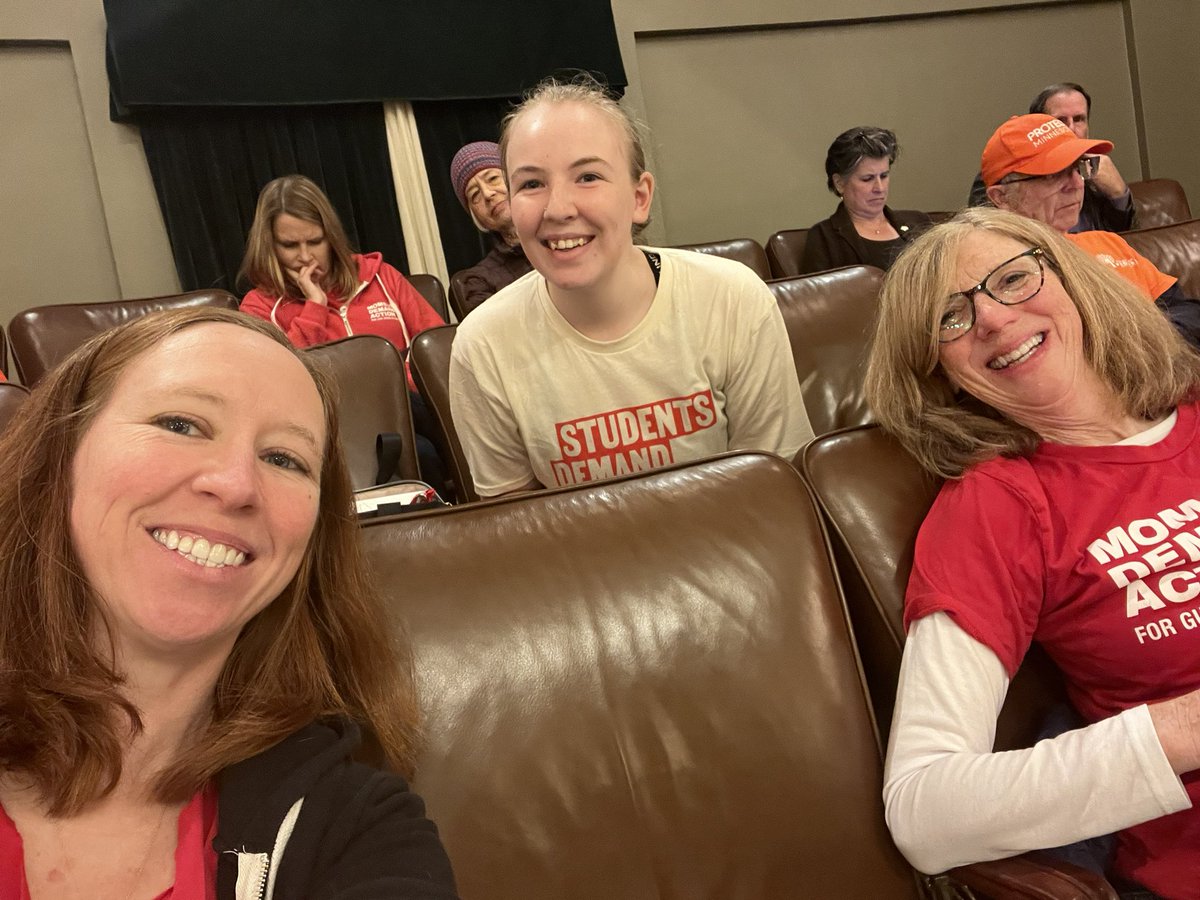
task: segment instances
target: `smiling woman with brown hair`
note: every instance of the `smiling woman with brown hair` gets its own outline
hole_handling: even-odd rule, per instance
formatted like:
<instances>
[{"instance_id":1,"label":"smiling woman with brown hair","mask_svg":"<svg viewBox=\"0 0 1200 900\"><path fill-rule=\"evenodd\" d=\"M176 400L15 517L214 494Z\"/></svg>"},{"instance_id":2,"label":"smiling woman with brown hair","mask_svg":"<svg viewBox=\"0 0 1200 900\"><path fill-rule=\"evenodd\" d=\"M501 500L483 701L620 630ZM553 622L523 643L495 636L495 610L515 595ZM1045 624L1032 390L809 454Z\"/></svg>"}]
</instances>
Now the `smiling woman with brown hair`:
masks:
<instances>
[{"instance_id":1,"label":"smiling woman with brown hair","mask_svg":"<svg viewBox=\"0 0 1200 900\"><path fill-rule=\"evenodd\" d=\"M353 886L388 885L390 897L453 898L450 866L420 802L400 778L351 762L361 726L372 730L392 767L411 773L418 724L410 664L398 648L361 558L330 380L291 348L276 329L234 312L198 309L150 316L90 340L36 389L0 443L0 511L9 527L0 565L0 882L38 897L239 897L332 897Z\"/></svg>"}]
</instances>

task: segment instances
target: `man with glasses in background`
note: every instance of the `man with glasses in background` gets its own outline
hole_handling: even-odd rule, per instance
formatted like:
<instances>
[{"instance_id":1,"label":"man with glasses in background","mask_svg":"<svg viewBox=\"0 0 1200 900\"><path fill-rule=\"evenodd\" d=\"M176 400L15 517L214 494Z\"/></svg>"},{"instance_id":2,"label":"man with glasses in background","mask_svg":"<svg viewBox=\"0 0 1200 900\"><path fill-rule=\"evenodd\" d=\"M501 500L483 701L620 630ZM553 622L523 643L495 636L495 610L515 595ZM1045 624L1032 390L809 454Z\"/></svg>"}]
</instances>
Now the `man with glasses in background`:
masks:
<instances>
[{"instance_id":1,"label":"man with glasses in background","mask_svg":"<svg viewBox=\"0 0 1200 900\"><path fill-rule=\"evenodd\" d=\"M1082 139L1060 119L1043 113L1011 117L992 134L982 153L981 172L988 198L993 205L1042 222L1063 233L1069 240L1137 286L1149 299L1155 301L1190 342L1200 347L1200 304L1186 297L1177 285L1177 279L1162 272L1114 232L1097 230L1069 233L1079 220L1086 184L1101 168L1100 158L1113 149L1110 141Z\"/></svg>"},{"instance_id":2,"label":"man with glasses in background","mask_svg":"<svg viewBox=\"0 0 1200 900\"><path fill-rule=\"evenodd\" d=\"M1135 228L1135 210L1129 187L1106 152L1095 157L1092 178L1085 183L1083 201L1077 221L1067 231L1074 232L1101 230L1119 232ZM1043 89L1030 104L1029 113L1049 115L1058 119L1072 131L1078 139L1087 140L1089 136L1091 97L1081 85L1069 82L1053 84ZM985 205L989 202L981 173L972 185L968 206Z\"/></svg>"}]
</instances>

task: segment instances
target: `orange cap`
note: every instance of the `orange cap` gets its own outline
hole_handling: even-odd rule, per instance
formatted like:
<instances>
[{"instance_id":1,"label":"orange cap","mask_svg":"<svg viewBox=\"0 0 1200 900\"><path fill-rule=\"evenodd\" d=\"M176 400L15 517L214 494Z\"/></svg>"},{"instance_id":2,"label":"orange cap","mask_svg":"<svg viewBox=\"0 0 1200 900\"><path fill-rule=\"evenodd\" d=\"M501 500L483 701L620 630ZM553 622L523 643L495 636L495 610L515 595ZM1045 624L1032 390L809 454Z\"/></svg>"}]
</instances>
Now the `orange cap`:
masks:
<instances>
[{"instance_id":1,"label":"orange cap","mask_svg":"<svg viewBox=\"0 0 1200 900\"><path fill-rule=\"evenodd\" d=\"M1113 148L1113 143L1103 140L1087 140L1076 137L1069 127L1058 119L1044 114L1028 114L1012 117L998 128L989 139L983 151L981 162L981 171L984 183L990 187L1007 175L1016 172L1031 175L1050 175L1061 171L1086 154L1108 154Z\"/></svg>"}]
</instances>

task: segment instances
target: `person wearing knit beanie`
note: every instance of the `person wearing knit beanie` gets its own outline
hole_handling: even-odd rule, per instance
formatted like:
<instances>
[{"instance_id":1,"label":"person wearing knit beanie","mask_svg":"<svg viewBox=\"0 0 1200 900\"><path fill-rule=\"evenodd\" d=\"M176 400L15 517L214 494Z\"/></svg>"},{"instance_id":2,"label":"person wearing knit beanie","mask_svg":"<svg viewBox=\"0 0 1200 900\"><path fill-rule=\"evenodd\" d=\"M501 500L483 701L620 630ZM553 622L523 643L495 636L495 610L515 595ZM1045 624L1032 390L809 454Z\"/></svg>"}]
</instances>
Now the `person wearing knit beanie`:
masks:
<instances>
[{"instance_id":1,"label":"person wearing knit beanie","mask_svg":"<svg viewBox=\"0 0 1200 900\"><path fill-rule=\"evenodd\" d=\"M508 212L508 193L501 169L499 148L496 143L488 141L477 141L465 145L455 154L450 167L450 177L457 197L481 231L503 233L511 230L511 218Z\"/></svg>"},{"instance_id":2,"label":"person wearing knit beanie","mask_svg":"<svg viewBox=\"0 0 1200 900\"><path fill-rule=\"evenodd\" d=\"M532 269L515 234L509 210L508 191L501 167L499 147L492 141L475 141L467 144L458 150L450 163L450 179L459 202L468 213L479 230L493 235L494 246L479 264L455 274L451 280L451 294L461 318L493 294Z\"/></svg>"}]
</instances>

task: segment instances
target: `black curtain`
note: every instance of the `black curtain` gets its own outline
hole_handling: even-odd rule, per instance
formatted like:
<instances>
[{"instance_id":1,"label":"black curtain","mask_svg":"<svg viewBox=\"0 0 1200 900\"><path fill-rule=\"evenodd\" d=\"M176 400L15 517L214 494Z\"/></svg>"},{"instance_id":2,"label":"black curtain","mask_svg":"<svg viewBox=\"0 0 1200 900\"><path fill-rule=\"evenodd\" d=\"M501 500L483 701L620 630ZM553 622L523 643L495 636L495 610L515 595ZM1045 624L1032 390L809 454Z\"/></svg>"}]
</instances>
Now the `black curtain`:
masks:
<instances>
[{"instance_id":1,"label":"black curtain","mask_svg":"<svg viewBox=\"0 0 1200 900\"><path fill-rule=\"evenodd\" d=\"M381 251L385 260L408 274L408 265L392 179L381 104L368 103L312 107L256 108L179 108L148 111L139 116L141 135L183 289L222 288L240 295L248 286L235 283L259 190L270 179L292 173L306 174L325 190L343 223L352 246L360 251Z\"/></svg>"},{"instance_id":2,"label":"black curtain","mask_svg":"<svg viewBox=\"0 0 1200 900\"><path fill-rule=\"evenodd\" d=\"M465 144L476 141L498 140L500 121L519 98L506 99L422 101L412 104L449 274L476 264L490 250L489 239L478 231L468 214L459 202L450 180L450 164L455 153Z\"/></svg>"},{"instance_id":3,"label":"black curtain","mask_svg":"<svg viewBox=\"0 0 1200 900\"><path fill-rule=\"evenodd\" d=\"M161 106L236 106L360 102L396 99L437 100L507 97L519 94L547 73L569 67L599 72L616 88L626 84L609 0L424 0L103 0L107 24L107 62L113 107L118 114Z\"/></svg>"}]
</instances>

